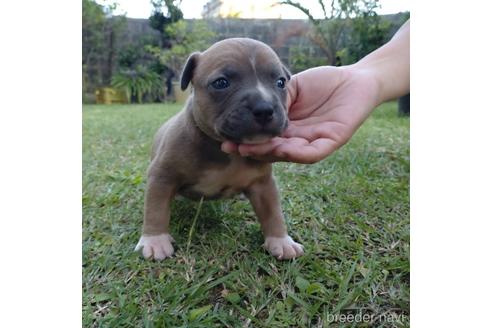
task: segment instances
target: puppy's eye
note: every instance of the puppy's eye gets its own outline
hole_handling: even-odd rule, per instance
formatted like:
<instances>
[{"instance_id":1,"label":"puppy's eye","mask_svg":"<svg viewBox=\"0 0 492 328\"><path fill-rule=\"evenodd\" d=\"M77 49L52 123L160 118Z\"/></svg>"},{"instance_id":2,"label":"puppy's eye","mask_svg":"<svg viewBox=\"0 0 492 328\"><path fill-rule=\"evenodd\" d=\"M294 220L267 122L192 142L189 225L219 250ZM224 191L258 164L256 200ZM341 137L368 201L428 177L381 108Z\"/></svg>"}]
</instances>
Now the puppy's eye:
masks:
<instances>
[{"instance_id":1,"label":"puppy's eye","mask_svg":"<svg viewBox=\"0 0 492 328\"><path fill-rule=\"evenodd\" d=\"M284 89L285 87L285 85L286 79L282 77L283 78L279 78L276 82L277 87L281 89Z\"/></svg>"},{"instance_id":2,"label":"puppy's eye","mask_svg":"<svg viewBox=\"0 0 492 328\"><path fill-rule=\"evenodd\" d=\"M228 87L229 87L230 84L228 80L224 78L219 78L211 83L212 87L216 89L224 89Z\"/></svg>"}]
</instances>

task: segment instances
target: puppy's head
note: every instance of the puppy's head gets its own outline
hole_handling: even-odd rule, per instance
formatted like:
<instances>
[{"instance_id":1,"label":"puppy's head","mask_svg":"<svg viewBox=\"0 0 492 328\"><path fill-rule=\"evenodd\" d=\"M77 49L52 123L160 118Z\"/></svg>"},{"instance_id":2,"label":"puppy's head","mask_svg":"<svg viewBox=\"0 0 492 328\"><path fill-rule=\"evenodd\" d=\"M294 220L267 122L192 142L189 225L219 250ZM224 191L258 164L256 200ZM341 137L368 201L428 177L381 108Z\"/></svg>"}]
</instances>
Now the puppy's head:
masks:
<instances>
[{"instance_id":1,"label":"puppy's head","mask_svg":"<svg viewBox=\"0 0 492 328\"><path fill-rule=\"evenodd\" d=\"M206 129L215 138L221 140L228 140L239 143L262 143L275 136L280 135L287 126L287 112L286 108L287 84L290 78L290 74L270 47L263 43L255 40L243 38L234 38L218 42L202 53L195 53L190 56L184 68L181 80L181 89L186 89L191 81L193 88L193 115L198 124Z\"/></svg>"}]
</instances>

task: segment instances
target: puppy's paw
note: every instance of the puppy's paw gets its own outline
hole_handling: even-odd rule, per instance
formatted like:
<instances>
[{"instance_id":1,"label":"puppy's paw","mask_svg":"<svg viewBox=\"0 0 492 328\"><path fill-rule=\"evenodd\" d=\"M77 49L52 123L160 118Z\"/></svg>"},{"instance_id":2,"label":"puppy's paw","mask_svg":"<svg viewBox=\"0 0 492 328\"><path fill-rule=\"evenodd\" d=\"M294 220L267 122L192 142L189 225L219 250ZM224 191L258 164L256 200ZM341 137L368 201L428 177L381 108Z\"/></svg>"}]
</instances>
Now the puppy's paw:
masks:
<instances>
[{"instance_id":1,"label":"puppy's paw","mask_svg":"<svg viewBox=\"0 0 492 328\"><path fill-rule=\"evenodd\" d=\"M158 235L152 236L148 236L142 235L138 243L135 248L135 251L142 249L143 256L147 259L153 258L156 260L162 260L173 255L174 249L171 243L175 241L170 234L165 233Z\"/></svg>"},{"instance_id":2,"label":"puppy's paw","mask_svg":"<svg viewBox=\"0 0 492 328\"><path fill-rule=\"evenodd\" d=\"M279 259L291 259L300 256L304 254L303 247L301 244L294 242L290 236L287 235L283 237L266 237L265 241L264 246L270 253L270 254Z\"/></svg>"}]
</instances>

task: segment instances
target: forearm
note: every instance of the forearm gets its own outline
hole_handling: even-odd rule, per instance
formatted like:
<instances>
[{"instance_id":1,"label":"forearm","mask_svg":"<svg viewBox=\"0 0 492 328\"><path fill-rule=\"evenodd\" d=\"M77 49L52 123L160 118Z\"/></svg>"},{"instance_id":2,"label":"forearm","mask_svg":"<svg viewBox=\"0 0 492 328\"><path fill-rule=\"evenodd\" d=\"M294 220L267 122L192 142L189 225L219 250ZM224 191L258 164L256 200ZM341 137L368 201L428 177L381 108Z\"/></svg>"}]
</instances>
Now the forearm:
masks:
<instances>
[{"instance_id":1,"label":"forearm","mask_svg":"<svg viewBox=\"0 0 492 328\"><path fill-rule=\"evenodd\" d=\"M377 97L379 103L405 95L410 92L410 21L408 20L397 32L390 41L365 57L353 65L353 69L363 70L376 79L379 87L379 91Z\"/></svg>"}]
</instances>

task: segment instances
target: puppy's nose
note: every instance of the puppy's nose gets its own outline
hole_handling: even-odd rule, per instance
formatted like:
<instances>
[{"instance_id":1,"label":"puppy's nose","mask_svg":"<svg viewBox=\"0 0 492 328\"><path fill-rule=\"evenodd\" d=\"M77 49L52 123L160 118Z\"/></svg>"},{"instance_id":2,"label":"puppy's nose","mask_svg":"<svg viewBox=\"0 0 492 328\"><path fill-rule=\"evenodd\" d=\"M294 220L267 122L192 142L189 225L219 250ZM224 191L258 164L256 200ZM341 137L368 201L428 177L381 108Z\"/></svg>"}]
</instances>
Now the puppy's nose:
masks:
<instances>
[{"instance_id":1,"label":"puppy's nose","mask_svg":"<svg viewBox=\"0 0 492 328\"><path fill-rule=\"evenodd\" d=\"M259 101L257 102L256 102L252 109L252 112L254 116L256 121L261 124L264 125L271 121L273 117L273 106L272 104L265 101Z\"/></svg>"}]
</instances>

